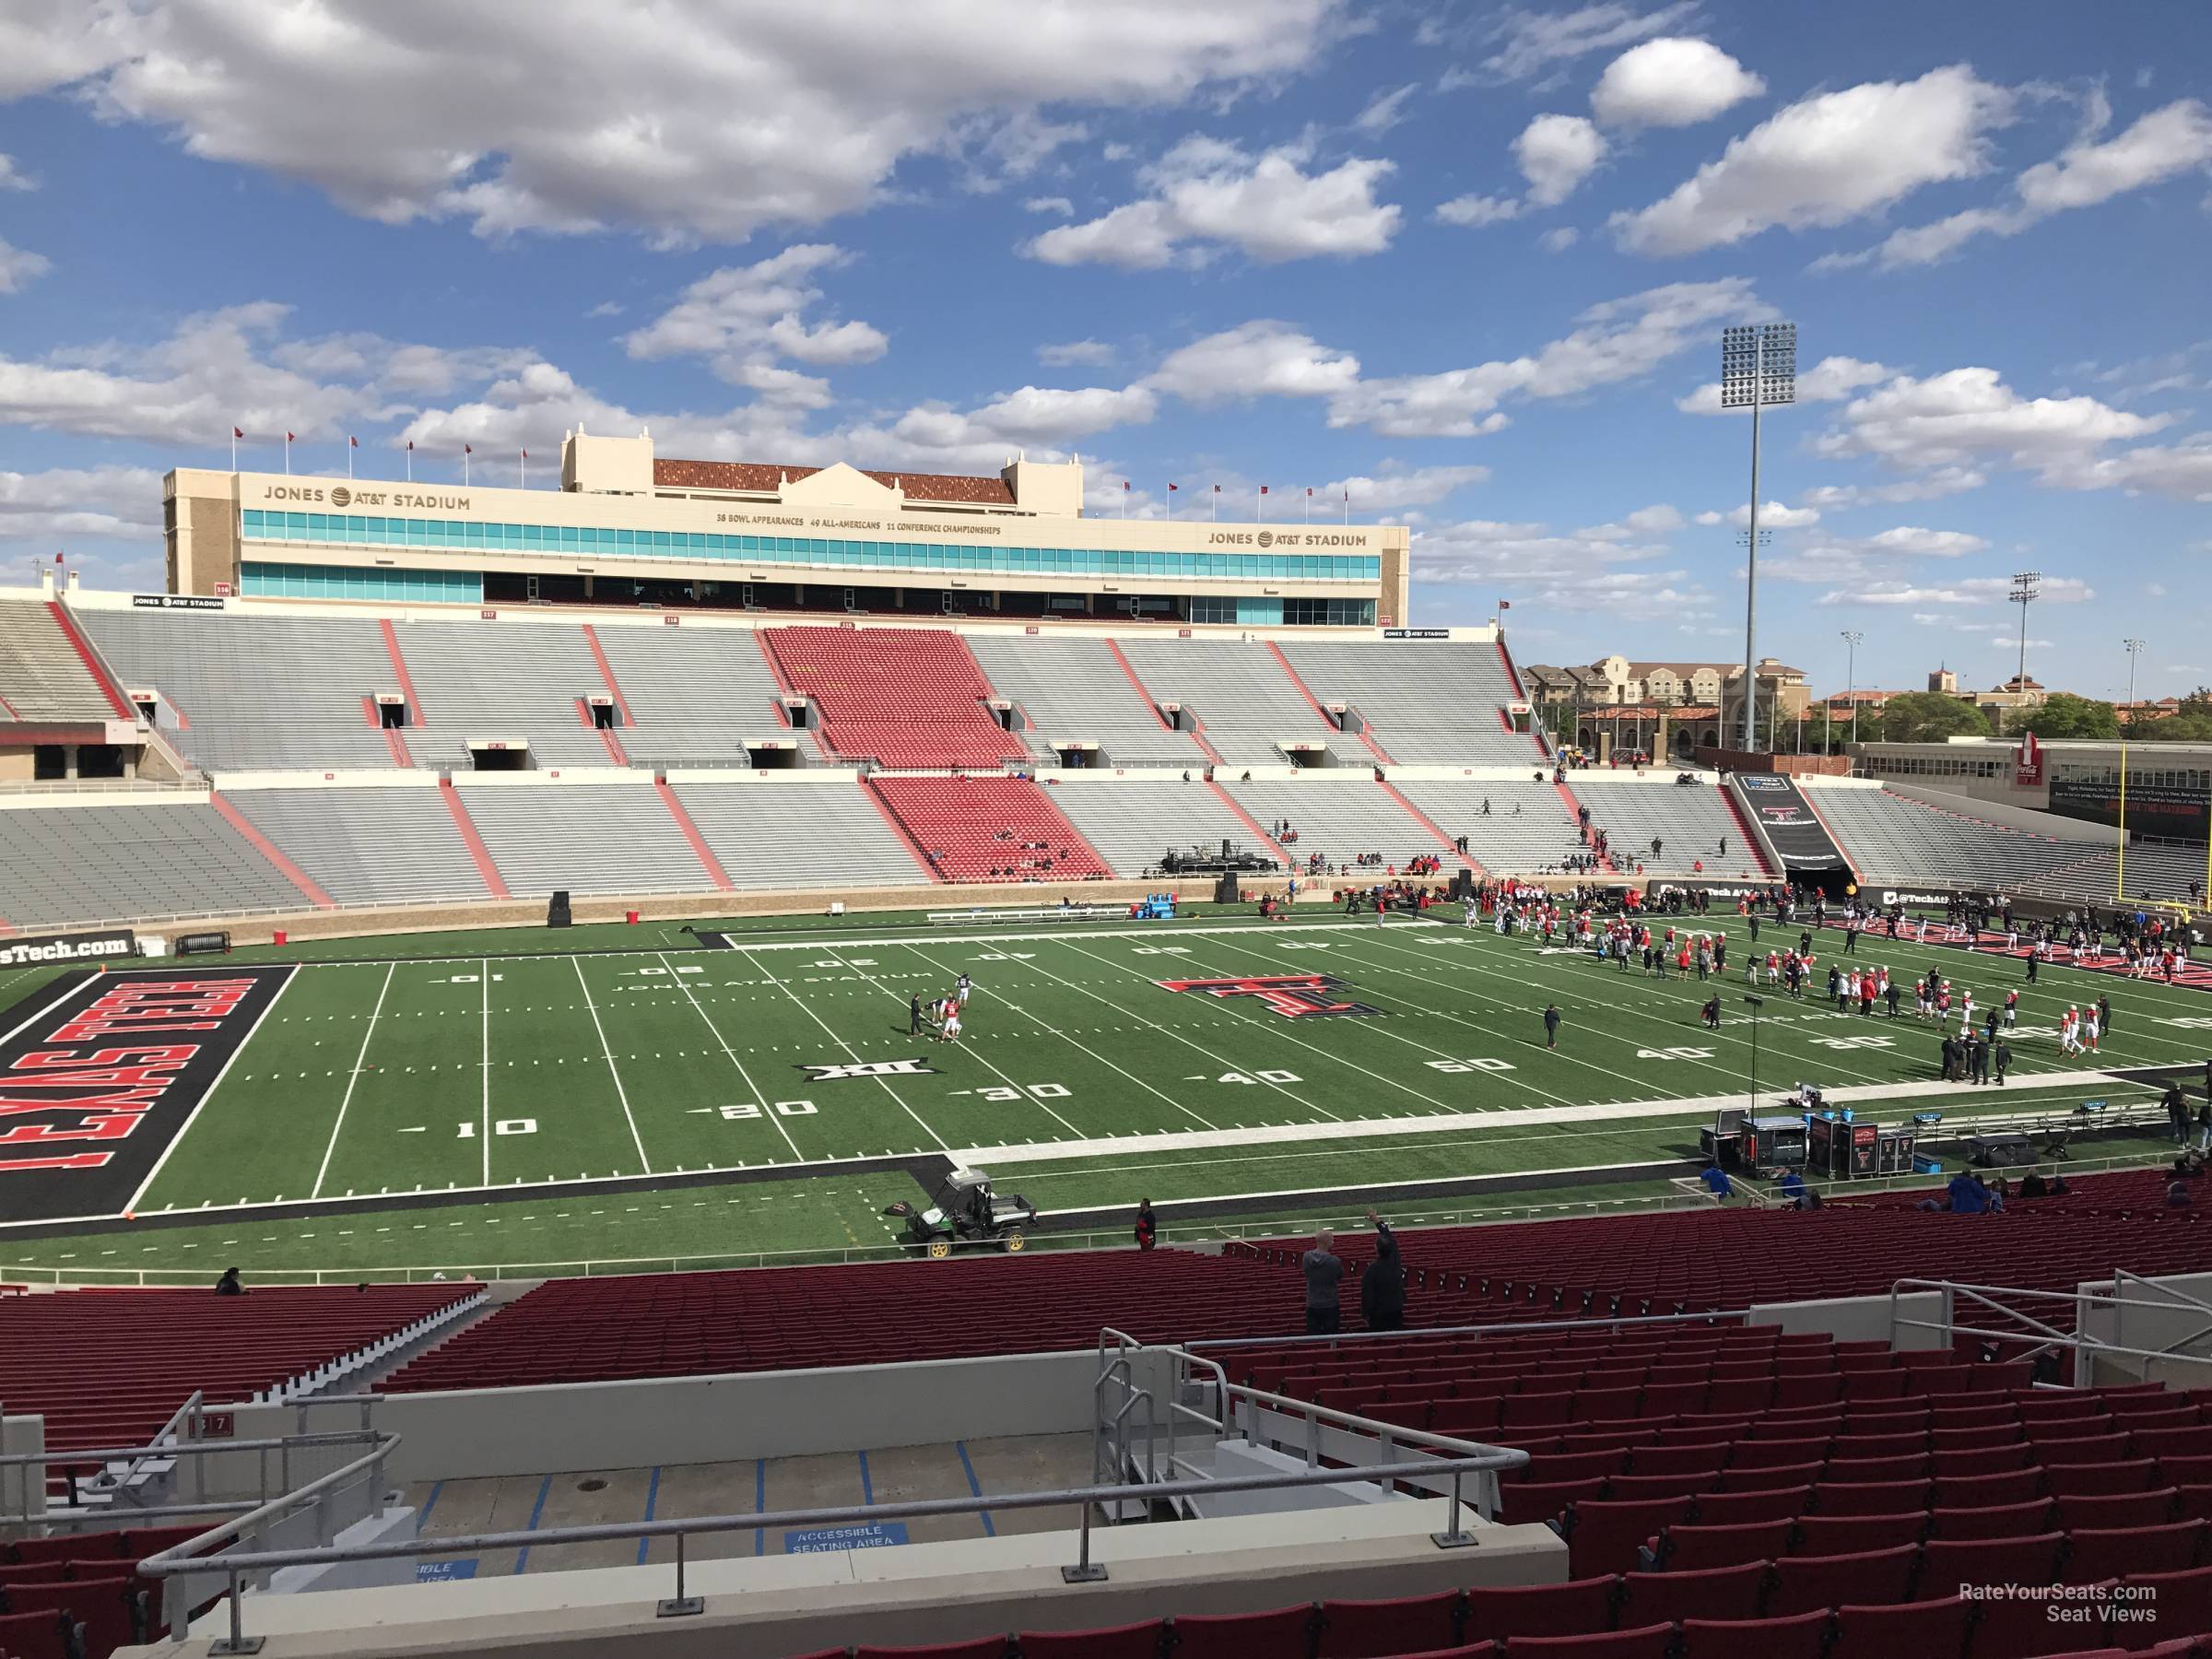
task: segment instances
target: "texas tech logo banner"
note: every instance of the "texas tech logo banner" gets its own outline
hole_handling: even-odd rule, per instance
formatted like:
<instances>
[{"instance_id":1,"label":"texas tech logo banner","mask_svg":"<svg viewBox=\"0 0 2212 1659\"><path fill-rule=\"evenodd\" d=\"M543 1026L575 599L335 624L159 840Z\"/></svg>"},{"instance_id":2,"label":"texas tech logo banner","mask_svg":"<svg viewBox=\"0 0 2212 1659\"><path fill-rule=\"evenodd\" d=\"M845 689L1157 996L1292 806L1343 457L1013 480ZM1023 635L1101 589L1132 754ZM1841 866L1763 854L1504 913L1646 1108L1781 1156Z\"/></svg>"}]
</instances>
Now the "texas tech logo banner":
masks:
<instances>
[{"instance_id":1,"label":"texas tech logo banner","mask_svg":"<svg viewBox=\"0 0 2212 1659\"><path fill-rule=\"evenodd\" d=\"M1218 997L1252 997L1259 1000L1277 1016L1287 1018L1341 1016L1379 1017L1382 1011L1367 1004L1342 999L1335 994L1349 987L1347 982L1331 975L1310 974L1157 982L1163 989L1172 992L1197 992Z\"/></svg>"}]
</instances>

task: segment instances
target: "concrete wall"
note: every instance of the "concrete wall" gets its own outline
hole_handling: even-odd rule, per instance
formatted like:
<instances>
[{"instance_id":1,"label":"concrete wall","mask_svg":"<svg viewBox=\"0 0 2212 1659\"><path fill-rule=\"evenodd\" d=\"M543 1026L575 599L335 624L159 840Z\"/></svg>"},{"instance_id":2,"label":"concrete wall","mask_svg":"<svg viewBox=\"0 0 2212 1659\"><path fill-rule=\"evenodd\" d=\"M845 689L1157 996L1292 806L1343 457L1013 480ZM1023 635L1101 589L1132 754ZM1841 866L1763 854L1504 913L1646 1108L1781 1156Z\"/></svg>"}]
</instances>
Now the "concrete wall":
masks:
<instances>
[{"instance_id":1,"label":"concrete wall","mask_svg":"<svg viewBox=\"0 0 2212 1659\"><path fill-rule=\"evenodd\" d=\"M2081 1334L2116 1346L2152 1350L2174 1349L2206 1359L2161 1360L2123 1356L2100 1360L2076 1377L2078 1382L2163 1382L2172 1388L2212 1387L2212 1311L2177 1299L2190 1296L2198 1303L2212 1303L2212 1274L2168 1276L2147 1284L2130 1281L2117 1292L2133 1303L2158 1302L2161 1288L2175 1293L2170 1306L2116 1308L2084 1302L2080 1312ZM2079 1286L2083 1295L2115 1295L2112 1280Z\"/></svg>"},{"instance_id":2,"label":"concrete wall","mask_svg":"<svg viewBox=\"0 0 2212 1659\"><path fill-rule=\"evenodd\" d=\"M1754 1305L1747 1313L1747 1324L1778 1325L1785 1334L1827 1333L1839 1341L1892 1340L1893 1299L1888 1294L1823 1300ZM1895 1310L1899 1317L1934 1323L1941 1318L1942 1300L1940 1291L1912 1292L1895 1299ZM1898 1332L1893 1346L1900 1350L1935 1349L1946 1346L1938 1332L1908 1328Z\"/></svg>"},{"instance_id":3,"label":"concrete wall","mask_svg":"<svg viewBox=\"0 0 2212 1659\"><path fill-rule=\"evenodd\" d=\"M2006 790L2002 795L1985 796L1927 787L1910 778L1883 779L1883 786L1892 794L1953 813L2053 838L2101 841L2109 840L2113 832L2106 827L2036 809L2020 802L2033 799L2044 792ZM2003 781L1955 780L1966 784Z\"/></svg>"},{"instance_id":4,"label":"concrete wall","mask_svg":"<svg viewBox=\"0 0 2212 1659\"><path fill-rule=\"evenodd\" d=\"M376 1409L376 1425L404 1437L391 1465L395 1481L545 1474L942 1444L963 1439L1085 1431L1092 1426L1097 1356L1084 1352L971 1359L803 1371L777 1371L386 1396ZM235 1433L247 1440L299 1431L294 1406L239 1406ZM229 1490L257 1491L258 1467L245 1453L210 1477ZM359 1407L330 1406L310 1423L317 1432L357 1426Z\"/></svg>"}]
</instances>

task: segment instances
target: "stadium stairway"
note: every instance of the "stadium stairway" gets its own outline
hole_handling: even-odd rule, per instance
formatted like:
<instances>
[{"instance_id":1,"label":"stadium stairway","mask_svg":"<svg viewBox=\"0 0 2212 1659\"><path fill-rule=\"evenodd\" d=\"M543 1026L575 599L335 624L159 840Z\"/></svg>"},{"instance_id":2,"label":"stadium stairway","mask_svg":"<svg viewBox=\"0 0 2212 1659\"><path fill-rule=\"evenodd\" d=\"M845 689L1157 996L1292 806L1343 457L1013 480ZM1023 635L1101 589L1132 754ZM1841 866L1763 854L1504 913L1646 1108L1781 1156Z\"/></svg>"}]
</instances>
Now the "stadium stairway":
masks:
<instances>
[{"instance_id":1,"label":"stadium stairway","mask_svg":"<svg viewBox=\"0 0 2212 1659\"><path fill-rule=\"evenodd\" d=\"M1027 780L999 776L939 778L874 776L866 783L939 879L957 882L1008 882L1112 879L1114 873L1040 787Z\"/></svg>"},{"instance_id":2,"label":"stadium stairway","mask_svg":"<svg viewBox=\"0 0 2212 1659\"><path fill-rule=\"evenodd\" d=\"M990 768L1028 760L1026 745L998 724L986 704L994 693L973 655L957 633L940 629L859 629L805 625L765 629L760 636L785 685L812 700L821 715L823 740L841 758L872 759L887 769Z\"/></svg>"},{"instance_id":3,"label":"stadium stairway","mask_svg":"<svg viewBox=\"0 0 2212 1659\"><path fill-rule=\"evenodd\" d=\"M87 653L80 637L65 627L59 604L0 603L0 721L21 723L61 722L79 723L137 718L125 703L121 711L110 694L112 688Z\"/></svg>"}]
</instances>

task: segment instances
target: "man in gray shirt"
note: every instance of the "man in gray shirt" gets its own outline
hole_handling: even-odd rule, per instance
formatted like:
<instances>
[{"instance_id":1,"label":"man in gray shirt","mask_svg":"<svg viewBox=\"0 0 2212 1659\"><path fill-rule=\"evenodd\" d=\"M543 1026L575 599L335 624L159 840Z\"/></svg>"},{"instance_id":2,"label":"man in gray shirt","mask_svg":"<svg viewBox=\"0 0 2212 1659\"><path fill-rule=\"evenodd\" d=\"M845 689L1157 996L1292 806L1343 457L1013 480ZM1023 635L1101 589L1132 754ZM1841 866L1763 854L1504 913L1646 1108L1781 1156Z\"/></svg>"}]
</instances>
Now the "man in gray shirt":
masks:
<instances>
[{"instance_id":1,"label":"man in gray shirt","mask_svg":"<svg viewBox=\"0 0 2212 1659\"><path fill-rule=\"evenodd\" d=\"M1331 1335L1340 1331L1339 1287L1344 1270L1342 1262L1333 1252L1334 1233L1324 1230L1316 1234L1314 1247L1304 1253L1301 1262L1305 1283L1305 1332L1310 1335Z\"/></svg>"}]
</instances>

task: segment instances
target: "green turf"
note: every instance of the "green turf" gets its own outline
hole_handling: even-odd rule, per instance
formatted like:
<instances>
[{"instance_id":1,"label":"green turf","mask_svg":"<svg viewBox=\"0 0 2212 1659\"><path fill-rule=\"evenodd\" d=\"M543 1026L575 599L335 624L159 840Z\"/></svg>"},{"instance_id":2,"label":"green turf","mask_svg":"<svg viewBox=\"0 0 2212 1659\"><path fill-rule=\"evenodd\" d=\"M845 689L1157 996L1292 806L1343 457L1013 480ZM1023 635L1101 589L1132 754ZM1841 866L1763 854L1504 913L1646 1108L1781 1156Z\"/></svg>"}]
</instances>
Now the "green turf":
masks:
<instances>
[{"instance_id":1,"label":"green turf","mask_svg":"<svg viewBox=\"0 0 2212 1659\"><path fill-rule=\"evenodd\" d=\"M168 1271L251 1233L246 1265L339 1270L638 1259L642 1230L655 1259L877 1243L857 1221L913 1187L902 1174L819 1175L853 1204L754 1204L811 1166L889 1155L969 1153L1049 1211L1245 1194L1306 1194L1268 1214L1328 1213L1330 1190L1510 1172L1558 1171L1688 1158L1714 1103L1744 1104L1753 1072L1740 967L1723 983L1724 1029L1704 1031L1696 1010L1713 986L1614 969L1484 928L1340 920L1317 911L1277 926L1214 912L1187 924L927 927L902 917L770 918L731 951L700 951L677 924L347 940L235 956L302 964L141 1197L128 1245L109 1235L0 1239L0 1265L115 1265L125 1248ZM2147 1097L2122 1082L2037 1088L2037 1074L2091 1068L2059 1055L2050 1028L2062 1006L2110 994L2118 1018L2098 1064L2198 1070L2212 1038L2200 995L2055 968L2023 991L2014 1082L1862 1111L1887 1123L1912 1110L1983 1112ZM1769 1101L1796 1080L1880 1088L1932 1077L1936 1033L1911 1017L1860 1018L1763 985L1757 1082ZM1253 1000L1164 991L1156 981L1319 972L1382 1017L1283 1019ZM1933 961L1986 1007L2022 979L2020 963L1865 940L1859 957L1909 981ZM260 1223L253 1206L510 1192L527 1226L482 1203ZM907 1035L907 998L941 995L963 970L977 982L962 1041L949 1045ZM563 1183L610 1179L670 1207L666 1231L613 1217L632 1204L562 1192ZM772 1166L776 1179L725 1188L656 1192L656 1178ZM818 1079L807 1068L918 1060L929 1073ZM1575 1112L1627 1102L1677 1102L1630 1116L1575 1121ZM1559 1052L1546 1052L1537 1013L1550 1000L1565 1016ZM1434 1133L1381 1135L1350 1127L1431 1119ZM1697 924L1744 944L1744 923L1731 915ZM1493 1131L1467 1119L1535 1109L1554 1120L1503 1117Z\"/></svg>"}]
</instances>

